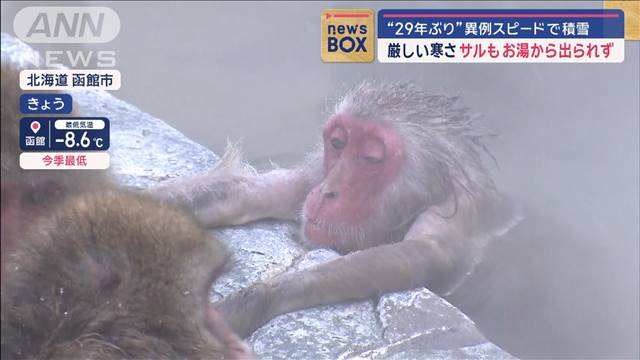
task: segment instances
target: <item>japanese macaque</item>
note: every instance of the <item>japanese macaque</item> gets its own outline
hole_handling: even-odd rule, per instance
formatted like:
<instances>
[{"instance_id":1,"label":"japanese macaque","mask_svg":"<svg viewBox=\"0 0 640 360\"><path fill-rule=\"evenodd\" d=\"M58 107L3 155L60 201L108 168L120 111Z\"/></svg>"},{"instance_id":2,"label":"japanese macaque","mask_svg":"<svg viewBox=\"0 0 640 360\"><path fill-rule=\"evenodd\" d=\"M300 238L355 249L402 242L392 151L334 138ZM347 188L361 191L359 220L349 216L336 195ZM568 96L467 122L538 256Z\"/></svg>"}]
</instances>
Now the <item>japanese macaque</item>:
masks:
<instances>
[{"instance_id":1,"label":"japanese macaque","mask_svg":"<svg viewBox=\"0 0 640 360\"><path fill-rule=\"evenodd\" d=\"M244 359L251 356L245 344L227 325L208 299L211 285L223 268L228 255L222 243L208 234L192 215L141 194L135 194L116 188L106 171L40 171L20 169L18 161L19 90L17 73L24 66L6 59L3 51L1 92L2 96L1 126L2 152L2 210L1 355L3 359L41 358L54 359L217 359Z\"/></svg>"},{"instance_id":2,"label":"japanese macaque","mask_svg":"<svg viewBox=\"0 0 640 360\"><path fill-rule=\"evenodd\" d=\"M233 328L243 337L280 314L320 305L379 297L385 293L425 286L443 295L472 318L489 339L516 355L536 357L625 356L629 354L629 334L618 328L604 312L606 295L591 256L553 232L558 226L529 224L536 216L498 192L485 165L485 158L491 158L473 121L465 109L457 107L455 98L430 95L413 84L381 84L365 82L347 93L338 103L335 112L324 125L322 146L308 156L301 167L291 170L278 169L262 174L226 171L170 180L151 190L154 196L190 209L202 223L210 226L233 225L264 218L291 219L301 221L305 241L308 245L332 248L344 254L342 258L301 271L282 274L254 285L222 300L218 306Z\"/></svg>"},{"instance_id":3,"label":"japanese macaque","mask_svg":"<svg viewBox=\"0 0 640 360\"><path fill-rule=\"evenodd\" d=\"M227 254L221 243L213 238L187 214L140 195L128 194L122 191L100 191L95 193L68 197L52 215L43 217L27 231L7 261L7 277L2 285L2 358L49 358L53 359L88 358L110 359L131 358L167 359L186 358L192 359L243 358L248 355L242 341L228 329L208 299L212 283L223 268Z\"/></svg>"}]
</instances>

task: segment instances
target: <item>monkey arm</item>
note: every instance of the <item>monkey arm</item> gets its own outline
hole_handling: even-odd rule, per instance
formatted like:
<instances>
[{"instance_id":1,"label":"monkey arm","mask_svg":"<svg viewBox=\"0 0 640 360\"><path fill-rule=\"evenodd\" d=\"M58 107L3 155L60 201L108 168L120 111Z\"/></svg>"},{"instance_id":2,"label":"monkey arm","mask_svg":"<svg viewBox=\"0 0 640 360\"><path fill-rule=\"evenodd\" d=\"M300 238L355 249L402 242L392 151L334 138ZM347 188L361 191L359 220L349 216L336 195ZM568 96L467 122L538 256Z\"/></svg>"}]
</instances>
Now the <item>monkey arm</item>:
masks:
<instances>
[{"instance_id":1,"label":"monkey arm","mask_svg":"<svg viewBox=\"0 0 640 360\"><path fill-rule=\"evenodd\" d=\"M149 190L152 196L172 203L193 212L199 221L207 226L238 225L265 218L290 219L296 219L301 208L305 197L311 186L311 179L303 169L296 169L288 170L280 169L261 174L232 174L214 169L213 171L197 176L174 179L161 184Z\"/></svg>"},{"instance_id":2,"label":"monkey arm","mask_svg":"<svg viewBox=\"0 0 640 360\"><path fill-rule=\"evenodd\" d=\"M436 292L446 291L464 274L469 271L490 235L485 232L493 228L490 222L509 207L499 201L493 202L484 207L480 215L474 202L460 201L453 217L442 217L452 214L453 202L430 208L418 217L402 241L349 254L333 261L300 271L282 274L252 286L222 300L218 305L231 327L244 338L276 316L290 312L322 305L373 298L389 292L400 291L425 286Z\"/></svg>"},{"instance_id":3,"label":"monkey arm","mask_svg":"<svg viewBox=\"0 0 640 360\"><path fill-rule=\"evenodd\" d=\"M251 286L221 301L218 306L231 327L242 337L248 336L261 326L276 316L305 308L348 301L362 300L379 296L385 293L415 288L440 281L452 268L455 257L454 251L455 247L447 246L446 234L434 235L430 238L419 237L417 231L410 231L413 237L396 243L378 246L349 254L333 261L300 271L282 274ZM425 215L428 219L435 210L427 210Z\"/></svg>"},{"instance_id":4,"label":"monkey arm","mask_svg":"<svg viewBox=\"0 0 640 360\"><path fill-rule=\"evenodd\" d=\"M248 336L271 319L279 315L298 310L323 305L371 298L389 292L424 286L429 280L448 267L446 256L439 258L433 255L441 252L432 248L432 243L417 241L405 241L390 245L385 245L350 254L330 262L305 270L279 275L264 282L258 283L231 296L222 300L217 306L231 327L243 338Z\"/></svg>"}]
</instances>

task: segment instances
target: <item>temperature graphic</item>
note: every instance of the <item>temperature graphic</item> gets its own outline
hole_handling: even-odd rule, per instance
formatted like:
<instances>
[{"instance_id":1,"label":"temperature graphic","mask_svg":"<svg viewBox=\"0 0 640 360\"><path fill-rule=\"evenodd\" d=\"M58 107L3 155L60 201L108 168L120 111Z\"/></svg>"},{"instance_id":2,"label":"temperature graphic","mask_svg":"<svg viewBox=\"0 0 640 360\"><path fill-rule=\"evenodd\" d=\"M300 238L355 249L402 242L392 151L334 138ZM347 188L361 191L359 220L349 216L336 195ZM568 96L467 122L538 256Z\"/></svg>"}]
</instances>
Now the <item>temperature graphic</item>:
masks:
<instances>
[{"instance_id":1,"label":"temperature graphic","mask_svg":"<svg viewBox=\"0 0 640 360\"><path fill-rule=\"evenodd\" d=\"M109 149L109 121L105 118L55 118L25 118L21 119L20 138L20 146L23 151L104 151Z\"/></svg>"}]
</instances>

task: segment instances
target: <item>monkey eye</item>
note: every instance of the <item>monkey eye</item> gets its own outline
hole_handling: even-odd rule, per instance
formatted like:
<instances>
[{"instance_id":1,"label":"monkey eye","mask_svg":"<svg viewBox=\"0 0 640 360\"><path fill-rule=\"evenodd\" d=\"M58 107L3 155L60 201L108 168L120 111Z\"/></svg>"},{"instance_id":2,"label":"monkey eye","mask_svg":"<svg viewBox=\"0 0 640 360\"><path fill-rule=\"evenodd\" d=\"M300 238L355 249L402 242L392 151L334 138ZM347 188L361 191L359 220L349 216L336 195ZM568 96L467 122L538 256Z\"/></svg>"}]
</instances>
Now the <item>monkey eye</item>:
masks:
<instances>
[{"instance_id":1,"label":"monkey eye","mask_svg":"<svg viewBox=\"0 0 640 360\"><path fill-rule=\"evenodd\" d=\"M342 140L336 137L335 137L331 139L331 144L334 149L338 150L342 150L345 146L345 142Z\"/></svg>"}]
</instances>

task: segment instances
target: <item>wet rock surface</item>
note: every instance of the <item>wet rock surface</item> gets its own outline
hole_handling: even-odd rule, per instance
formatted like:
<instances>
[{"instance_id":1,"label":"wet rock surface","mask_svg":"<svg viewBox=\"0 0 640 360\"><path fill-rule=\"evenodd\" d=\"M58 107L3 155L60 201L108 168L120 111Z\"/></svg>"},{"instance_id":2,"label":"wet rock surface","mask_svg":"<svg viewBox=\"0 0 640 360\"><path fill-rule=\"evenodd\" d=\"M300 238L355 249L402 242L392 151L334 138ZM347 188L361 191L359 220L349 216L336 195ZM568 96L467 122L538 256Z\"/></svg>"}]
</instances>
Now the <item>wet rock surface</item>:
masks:
<instances>
[{"instance_id":1,"label":"wet rock surface","mask_svg":"<svg viewBox=\"0 0 640 360\"><path fill-rule=\"evenodd\" d=\"M385 295L379 299L355 303L326 306L295 312L278 317L256 331L248 340L258 358L271 359L340 359L360 358L364 359L469 358L490 359L511 357L486 340L467 317L440 297L423 288L410 291ZM162 121L107 93L98 91L71 92L79 112L86 116L106 116L111 122L111 140L112 168L118 181L129 188L143 189L168 178L198 173L214 166L219 157L206 148L192 141ZM226 242L234 255L234 267L219 279L211 295L214 300L227 295L260 279L264 279L285 271L292 271L332 260L340 255L328 250L305 251L296 241L298 230L297 224L271 221L263 221L244 226L211 230ZM2 34L2 60L37 62L37 55L27 46L10 36Z\"/></svg>"}]
</instances>

